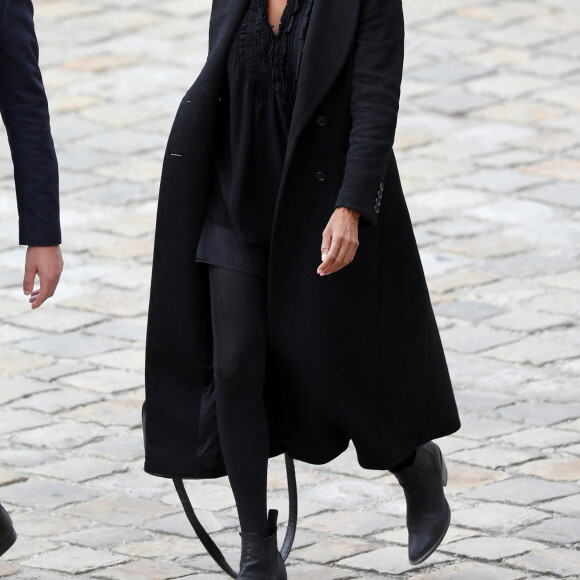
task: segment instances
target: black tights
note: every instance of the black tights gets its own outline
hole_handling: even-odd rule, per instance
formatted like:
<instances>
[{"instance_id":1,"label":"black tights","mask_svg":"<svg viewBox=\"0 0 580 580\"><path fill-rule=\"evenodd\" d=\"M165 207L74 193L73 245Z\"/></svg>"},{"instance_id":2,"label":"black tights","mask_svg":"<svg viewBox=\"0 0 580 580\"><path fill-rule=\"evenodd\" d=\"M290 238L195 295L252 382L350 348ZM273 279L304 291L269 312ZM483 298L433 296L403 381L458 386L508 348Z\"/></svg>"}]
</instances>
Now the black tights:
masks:
<instances>
[{"instance_id":1,"label":"black tights","mask_svg":"<svg viewBox=\"0 0 580 580\"><path fill-rule=\"evenodd\" d=\"M266 494L269 439L263 397L266 360L266 279L254 275L210 265L209 272L212 324L214 339L214 368L218 430L226 467L236 502L242 533L253 532L265 536L267 532L267 511Z\"/></svg>"},{"instance_id":2,"label":"black tights","mask_svg":"<svg viewBox=\"0 0 580 580\"><path fill-rule=\"evenodd\" d=\"M214 361L218 430L228 476L235 497L242 533L253 532L265 536L267 532L267 470L269 441L263 395L266 361L266 278L211 265L209 271L212 325L214 338ZM400 470L412 464L416 453L412 454L392 470Z\"/></svg>"}]
</instances>

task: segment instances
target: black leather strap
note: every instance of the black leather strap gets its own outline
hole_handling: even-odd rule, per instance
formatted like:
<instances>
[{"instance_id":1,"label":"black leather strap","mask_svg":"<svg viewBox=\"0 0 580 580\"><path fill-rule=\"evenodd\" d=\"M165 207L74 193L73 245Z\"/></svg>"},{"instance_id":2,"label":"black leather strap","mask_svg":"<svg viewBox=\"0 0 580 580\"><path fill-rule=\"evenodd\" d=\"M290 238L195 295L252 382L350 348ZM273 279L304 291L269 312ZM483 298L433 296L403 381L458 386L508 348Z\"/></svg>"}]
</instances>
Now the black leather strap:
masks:
<instances>
[{"instance_id":1,"label":"black leather strap","mask_svg":"<svg viewBox=\"0 0 580 580\"><path fill-rule=\"evenodd\" d=\"M174 477L173 482L181 502L186 515L196 534L208 552L219 566L223 570L233 578L237 578L238 574L234 570L229 564L221 551L212 539L197 517L186 490L182 479ZM286 534L280 553L284 561L287 559L291 551L296 532L298 509L297 490L294 461L287 453L285 459L287 475L289 502L289 515Z\"/></svg>"}]
</instances>

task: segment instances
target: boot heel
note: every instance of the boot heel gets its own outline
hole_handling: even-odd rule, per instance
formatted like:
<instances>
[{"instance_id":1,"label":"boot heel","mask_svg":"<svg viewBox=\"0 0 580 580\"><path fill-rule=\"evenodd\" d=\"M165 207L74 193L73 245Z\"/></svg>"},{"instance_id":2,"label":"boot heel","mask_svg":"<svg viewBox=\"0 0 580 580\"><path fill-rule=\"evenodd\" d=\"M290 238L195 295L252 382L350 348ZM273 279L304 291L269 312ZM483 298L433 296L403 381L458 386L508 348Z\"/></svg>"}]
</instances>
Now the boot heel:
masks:
<instances>
[{"instance_id":1,"label":"boot heel","mask_svg":"<svg viewBox=\"0 0 580 580\"><path fill-rule=\"evenodd\" d=\"M441 465L442 473L441 471L442 483L443 487L447 487L448 477L448 472L446 464L442 454L440 450Z\"/></svg>"},{"instance_id":2,"label":"boot heel","mask_svg":"<svg viewBox=\"0 0 580 580\"><path fill-rule=\"evenodd\" d=\"M17 535L14 529L13 529L9 535L2 543L0 546L0 556L4 554L6 552L13 546L17 539Z\"/></svg>"}]
</instances>

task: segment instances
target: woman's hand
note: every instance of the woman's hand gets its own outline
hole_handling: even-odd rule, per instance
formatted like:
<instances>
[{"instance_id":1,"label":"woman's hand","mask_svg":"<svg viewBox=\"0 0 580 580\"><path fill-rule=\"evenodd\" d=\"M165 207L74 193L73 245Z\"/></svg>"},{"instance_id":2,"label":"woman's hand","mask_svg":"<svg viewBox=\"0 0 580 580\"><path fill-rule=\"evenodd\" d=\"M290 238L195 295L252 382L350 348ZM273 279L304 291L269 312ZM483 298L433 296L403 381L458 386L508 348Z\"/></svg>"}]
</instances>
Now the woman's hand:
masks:
<instances>
[{"instance_id":1,"label":"woman's hand","mask_svg":"<svg viewBox=\"0 0 580 580\"><path fill-rule=\"evenodd\" d=\"M322 263L318 268L317 273L322 276L336 272L352 262L359 244L358 235L358 225L360 213L349 208L343 207L337 207L333 213L323 233L321 252Z\"/></svg>"}]
</instances>

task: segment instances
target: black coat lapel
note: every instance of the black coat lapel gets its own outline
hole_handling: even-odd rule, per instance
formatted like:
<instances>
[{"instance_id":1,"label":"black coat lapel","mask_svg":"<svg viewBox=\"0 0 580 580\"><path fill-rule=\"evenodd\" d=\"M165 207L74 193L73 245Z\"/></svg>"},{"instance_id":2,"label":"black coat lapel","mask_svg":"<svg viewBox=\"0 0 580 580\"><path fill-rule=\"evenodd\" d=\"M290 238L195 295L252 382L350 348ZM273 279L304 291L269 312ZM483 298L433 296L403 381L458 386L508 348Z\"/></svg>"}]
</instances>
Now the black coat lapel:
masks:
<instances>
[{"instance_id":1,"label":"black coat lapel","mask_svg":"<svg viewBox=\"0 0 580 580\"><path fill-rule=\"evenodd\" d=\"M361 0L314 0L301 67L288 145L287 160L291 158L297 138L335 81L351 50L356 30Z\"/></svg>"}]
</instances>

